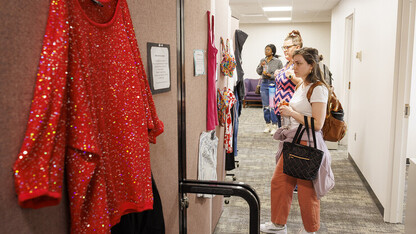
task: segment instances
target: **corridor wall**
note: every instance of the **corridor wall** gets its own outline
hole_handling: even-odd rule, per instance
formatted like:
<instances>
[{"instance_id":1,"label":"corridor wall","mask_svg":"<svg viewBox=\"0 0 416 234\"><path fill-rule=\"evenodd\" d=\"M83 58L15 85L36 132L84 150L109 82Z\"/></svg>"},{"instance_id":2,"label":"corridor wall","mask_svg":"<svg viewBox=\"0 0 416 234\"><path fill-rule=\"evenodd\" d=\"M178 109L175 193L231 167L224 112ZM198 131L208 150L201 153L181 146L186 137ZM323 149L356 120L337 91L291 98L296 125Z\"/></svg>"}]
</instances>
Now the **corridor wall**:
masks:
<instances>
[{"instance_id":1,"label":"corridor wall","mask_svg":"<svg viewBox=\"0 0 416 234\"><path fill-rule=\"evenodd\" d=\"M0 10L1 33L0 42L0 71L0 125L0 187L0 216L2 233L69 233L69 216L68 203L65 190L63 201L57 206L34 210L19 208L15 194L12 167L21 146L26 128L30 106L33 95L36 75L49 7L49 1L3 1ZM128 0L129 7L145 69L147 70L147 55L146 42L152 42L170 44L170 53L171 91L153 96L159 118L164 122L165 132L157 138L157 144L151 146L151 162L153 174L162 200L166 229L166 233L179 233L178 190L178 155L177 126L177 75L176 63L177 59L176 32L176 1L153 0L140 1Z\"/></svg>"},{"instance_id":2,"label":"corridor wall","mask_svg":"<svg viewBox=\"0 0 416 234\"><path fill-rule=\"evenodd\" d=\"M217 55L217 64L219 64L221 56L220 49L220 37L229 38L229 22L230 18L229 7L229 1L219 0L205 1L207 0L185 0L185 69L186 100L187 156L187 179L198 179L198 153L199 135L206 130L206 121L207 79L205 75L195 77L193 74L193 50L202 48L205 52L205 59L207 59L206 53L207 47L207 20L206 11L209 9L215 18L215 46L219 51ZM212 233L222 213L223 201L223 196L216 196L211 199L199 198L194 194L188 194L189 204L187 215L188 233ZM224 137L224 128L220 126L216 126L216 133L219 140L217 152L217 179L222 182L225 177L225 169L224 159L225 153L223 145ZM225 79L217 66L217 88L221 88L225 86Z\"/></svg>"},{"instance_id":3,"label":"corridor wall","mask_svg":"<svg viewBox=\"0 0 416 234\"><path fill-rule=\"evenodd\" d=\"M396 46L398 13L398 0L370 0L366 1L352 0L350 1L341 1L338 6L333 9L331 31L331 70L335 77L342 77L344 73L345 20L349 15L354 14L353 37L353 44L352 48L353 54L351 76L351 89L347 90L348 84L346 78L335 80L335 89L345 109L348 121L348 152L371 187L384 209L389 209L393 174L393 161L392 146L394 131L391 113L395 113L394 108L394 88ZM362 60L354 58L357 52L362 52ZM348 94L350 98L346 100Z\"/></svg>"},{"instance_id":4,"label":"corridor wall","mask_svg":"<svg viewBox=\"0 0 416 234\"><path fill-rule=\"evenodd\" d=\"M280 59L284 65L286 62L283 52L281 48L286 37L291 30L299 30L304 42L304 46L317 48L324 58L324 63L328 65L331 69L330 58L330 50L331 24L328 22L322 22L318 23L290 23L292 24L284 23L254 24L240 23L240 29L249 35L244 45L244 49L242 52L242 57L245 61L242 65L245 73L245 78L258 78L259 76L256 72L256 68L259 63L260 59L264 57L264 49L266 45L271 43L275 45L277 49L277 54L281 56ZM335 79L339 79L341 77L334 77Z\"/></svg>"}]
</instances>

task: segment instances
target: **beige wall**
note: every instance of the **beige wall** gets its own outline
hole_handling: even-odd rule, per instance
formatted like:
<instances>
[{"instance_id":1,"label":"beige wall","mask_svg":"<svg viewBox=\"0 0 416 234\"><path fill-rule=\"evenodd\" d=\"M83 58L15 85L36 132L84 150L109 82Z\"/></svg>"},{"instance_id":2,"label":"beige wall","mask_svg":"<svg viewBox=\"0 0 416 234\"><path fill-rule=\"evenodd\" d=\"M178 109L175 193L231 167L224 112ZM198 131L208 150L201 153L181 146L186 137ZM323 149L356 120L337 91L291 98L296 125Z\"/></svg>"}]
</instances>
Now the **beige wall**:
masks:
<instances>
[{"instance_id":1,"label":"beige wall","mask_svg":"<svg viewBox=\"0 0 416 234\"><path fill-rule=\"evenodd\" d=\"M240 24L240 29L248 34L248 37L245 43L242 53L243 64L242 64L245 74L245 78L256 78L260 76L256 72L256 68L260 61L260 59L264 57L264 49L267 44L274 44L277 48L277 54L282 56L280 58L284 65L286 62L281 47L288 33L295 29L300 31L302 38L304 42L304 46L317 48L324 58L325 63L330 66L330 49L331 27L331 23L294 23L292 24Z\"/></svg>"},{"instance_id":2,"label":"beige wall","mask_svg":"<svg viewBox=\"0 0 416 234\"><path fill-rule=\"evenodd\" d=\"M399 1L381 0L374 0L364 1L354 0L352 1L341 1L339 5L333 9L332 15L331 50L331 70L335 76L341 78L335 80L335 88L346 112L348 123L348 130L347 135L349 152L385 210L385 218L390 215L392 190L392 180L398 176L393 174L394 159L392 143L394 143L394 127L395 123L392 119L395 104L394 93L396 47L398 11ZM345 27L346 18L354 13L351 71L351 80L342 77L345 72L344 68ZM362 61L355 58L355 54L362 50ZM351 90L346 88L350 80Z\"/></svg>"},{"instance_id":3,"label":"beige wall","mask_svg":"<svg viewBox=\"0 0 416 234\"><path fill-rule=\"evenodd\" d=\"M177 50L176 27L176 1L152 0L141 1L133 0L128 0L129 7L139 47L141 52L144 65L147 73L147 42L161 43L170 45L170 61L171 83L171 91L153 95L154 100L159 118L164 122L165 128L164 133L157 138L157 143L150 148L152 170L162 201L166 229L167 233L178 233L179 227L178 194L178 149L177 128L178 124L177 109Z\"/></svg>"}]
</instances>

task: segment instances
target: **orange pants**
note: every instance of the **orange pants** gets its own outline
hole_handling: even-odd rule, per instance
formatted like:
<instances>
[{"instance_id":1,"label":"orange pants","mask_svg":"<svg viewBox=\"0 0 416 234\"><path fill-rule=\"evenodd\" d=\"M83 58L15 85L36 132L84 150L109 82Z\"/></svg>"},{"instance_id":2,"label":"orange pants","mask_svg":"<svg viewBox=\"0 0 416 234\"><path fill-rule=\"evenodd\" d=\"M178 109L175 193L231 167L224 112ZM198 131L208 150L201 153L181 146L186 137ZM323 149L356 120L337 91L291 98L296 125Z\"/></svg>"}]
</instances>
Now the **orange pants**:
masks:
<instances>
[{"instance_id":1,"label":"orange pants","mask_svg":"<svg viewBox=\"0 0 416 234\"><path fill-rule=\"evenodd\" d=\"M317 198L312 181L299 179L287 175L283 173L283 153L279 159L274 172L271 183L271 220L273 223L283 225L287 223L287 219L289 214L292 201L293 191L297 183L298 186L298 198L303 224L306 231L311 232L319 231L320 225L320 202ZM302 145L306 143L302 141Z\"/></svg>"}]
</instances>

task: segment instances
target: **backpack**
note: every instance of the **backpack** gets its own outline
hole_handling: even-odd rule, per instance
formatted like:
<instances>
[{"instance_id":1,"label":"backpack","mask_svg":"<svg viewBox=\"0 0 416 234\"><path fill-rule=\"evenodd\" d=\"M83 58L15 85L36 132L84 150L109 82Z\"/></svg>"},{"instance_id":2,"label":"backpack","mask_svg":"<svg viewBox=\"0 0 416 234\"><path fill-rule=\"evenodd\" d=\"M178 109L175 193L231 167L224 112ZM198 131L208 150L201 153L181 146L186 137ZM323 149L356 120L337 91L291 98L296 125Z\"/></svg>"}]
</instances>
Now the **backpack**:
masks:
<instances>
[{"instance_id":1,"label":"backpack","mask_svg":"<svg viewBox=\"0 0 416 234\"><path fill-rule=\"evenodd\" d=\"M223 37L220 38L221 43L222 61L221 59L220 68L221 72L226 76L232 77L233 76L233 72L236 66L236 61L234 57L230 54L229 45L229 39L227 39L226 43L226 47L225 49Z\"/></svg>"},{"instance_id":2,"label":"backpack","mask_svg":"<svg viewBox=\"0 0 416 234\"><path fill-rule=\"evenodd\" d=\"M332 87L332 80L333 82L332 74L330 70L328 68L324 63L320 62L319 65L320 69L322 72L325 82L331 87Z\"/></svg>"},{"instance_id":3,"label":"backpack","mask_svg":"<svg viewBox=\"0 0 416 234\"><path fill-rule=\"evenodd\" d=\"M326 115L324 124L322 128L323 135L323 139L327 141L336 142L341 140L345 135L347 130L347 126L343 119L344 115L343 109L341 104L333 91L330 91L329 97L328 99ZM323 82L318 81L311 86L307 93L307 98L309 102L314 88L319 85L323 85Z\"/></svg>"}]
</instances>

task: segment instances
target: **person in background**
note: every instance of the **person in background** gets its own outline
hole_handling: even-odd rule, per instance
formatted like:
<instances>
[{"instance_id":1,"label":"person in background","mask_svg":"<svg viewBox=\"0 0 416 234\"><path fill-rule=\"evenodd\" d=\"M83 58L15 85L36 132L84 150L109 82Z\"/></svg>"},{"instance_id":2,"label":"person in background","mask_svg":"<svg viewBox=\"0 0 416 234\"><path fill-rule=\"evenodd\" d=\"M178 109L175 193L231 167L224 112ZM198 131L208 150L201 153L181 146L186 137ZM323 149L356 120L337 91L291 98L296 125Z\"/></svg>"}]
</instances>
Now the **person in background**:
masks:
<instances>
[{"instance_id":1,"label":"person in background","mask_svg":"<svg viewBox=\"0 0 416 234\"><path fill-rule=\"evenodd\" d=\"M274 132L277 127L277 117L274 112L270 107L269 103L269 88L270 84L274 88L275 84L274 77L274 73L276 70L280 70L283 66L281 61L276 54L276 48L274 44L270 44L265 47L265 58L262 58L256 70L259 75L261 75L261 80L262 78L260 92L262 100L263 111L266 124L264 131L265 133Z\"/></svg>"},{"instance_id":2,"label":"person in background","mask_svg":"<svg viewBox=\"0 0 416 234\"><path fill-rule=\"evenodd\" d=\"M274 98L274 110L273 110L277 117L277 122L279 129L283 125L287 125L287 121L282 124L282 119L279 110L278 106L282 103L289 103L293 95L296 85L303 80L296 77L293 71L293 60L292 55L294 51L303 47L303 41L299 31L297 30L292 30L285 39L282 48L287 62L284 67L280 70L275 72L276 91ZM272 131L272 136L274 133Z\"/></svg>"},{"instance_id":3,"label":"person in background","mask_svg":"<svg viewBox=\"0 0 416 234\"><path fill-rule=\"evenodd\" d=\"M298 199L303 226L298 233L314 233L320 229L320 199L335 185L334 176L331 169L331 157L324 141L321 129L325 120L327 104L329 93L329 88L323 77L318 63L323 59L315 48L303 48L295 51L293 55L294 71L296 77L300 77L302 81L296 90L288 106L281 104L279 107L281 115L289 117L290 121L288 128L279 128L275 134L274 139L279 140L279 149L276 155L277 164L271 182L271 221L260 225L260 231L267 233L276 233L287 234L287 229L286 225L289 214L292 201L294 187L298 184ZM311 181L299 179L284 174L283 169L283 163L282 150L284 142L292 142L294 136L299 124L304 125L304 116L308 117L307 121L310 125L311 117L315 118L316 142L317 148L324 152L321 165L316 179ZM306 95L310 87L319 80L322 84L315 87L309 101ZM307 137L305 133L301 140L301 144L307 145Z\"/></svg>"}]
</instances>

